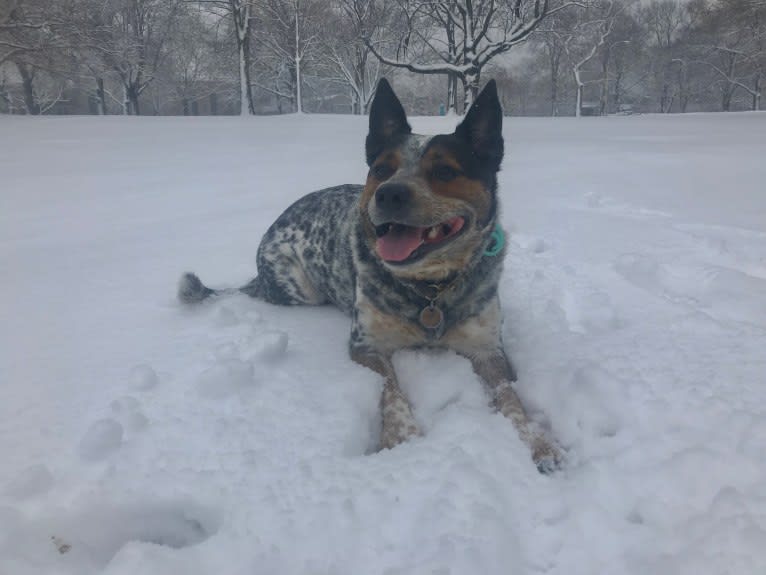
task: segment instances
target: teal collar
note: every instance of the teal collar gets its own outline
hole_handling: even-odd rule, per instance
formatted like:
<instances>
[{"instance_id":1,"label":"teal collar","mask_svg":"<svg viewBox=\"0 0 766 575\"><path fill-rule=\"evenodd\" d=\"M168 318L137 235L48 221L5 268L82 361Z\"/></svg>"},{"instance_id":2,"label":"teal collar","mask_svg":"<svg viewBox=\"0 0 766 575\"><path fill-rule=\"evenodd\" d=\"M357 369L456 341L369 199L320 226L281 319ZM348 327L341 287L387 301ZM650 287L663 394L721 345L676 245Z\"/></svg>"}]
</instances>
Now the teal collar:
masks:
<instances>
[{"instance_id":1,"label":"teal collar","mask_svg":"<svg viewBox=\"0 0 766 575\"><path fill-rule=\"evenodd\" d=\"M497 255L501 252L505 245L505 235L500 225L498 223L491 234L492 242L484 252L484 256L492 257Z\"/></svg>"}]
</instances>

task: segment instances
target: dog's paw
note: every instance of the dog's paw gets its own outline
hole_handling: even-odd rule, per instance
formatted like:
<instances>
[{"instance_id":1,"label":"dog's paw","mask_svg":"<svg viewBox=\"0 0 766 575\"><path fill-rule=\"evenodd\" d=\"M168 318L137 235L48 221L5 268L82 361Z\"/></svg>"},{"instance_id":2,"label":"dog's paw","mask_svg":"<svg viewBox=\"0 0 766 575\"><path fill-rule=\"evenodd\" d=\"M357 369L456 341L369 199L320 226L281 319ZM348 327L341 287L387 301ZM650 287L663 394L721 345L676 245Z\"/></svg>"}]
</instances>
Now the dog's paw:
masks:
<instances>
[{"instance_id":1,"label":"dog's paw","mask_svg":"<svg viewBox=\"0 0 766 575\"><path fill-rule=\"evenodd\" d=\"M417 437L422 436L422 432L414 422L403 423L399 422L384 422L379 445L379 451L387 449L391 449L413 437Z\"/></svg>"},{"instance_id":2,"label":"dog's paw","mask_svg":"<svg viewBox=\"0 0 766 575\"><path fill-rule=\"evenodd\" d=\"M551 474L561 469L563 464L563 457L562 453L556 445L542 435L537 435L534 439L532 445L532 458L539 472L546 475Z\"/></svg>"}]
</instances>

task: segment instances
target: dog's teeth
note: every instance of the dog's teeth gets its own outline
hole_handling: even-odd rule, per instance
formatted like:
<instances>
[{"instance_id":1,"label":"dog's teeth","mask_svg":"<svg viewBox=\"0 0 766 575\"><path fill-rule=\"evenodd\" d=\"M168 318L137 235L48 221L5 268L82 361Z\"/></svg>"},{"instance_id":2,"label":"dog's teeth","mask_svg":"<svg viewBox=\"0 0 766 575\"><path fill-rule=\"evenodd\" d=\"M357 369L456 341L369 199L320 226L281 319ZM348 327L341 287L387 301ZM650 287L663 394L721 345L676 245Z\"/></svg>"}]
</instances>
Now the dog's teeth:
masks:
<instances>
[{"instance_id":1,"label":"dog's teeth","mask_svg":"<svg viewBox=\"0 0 766 575\"><path fill-rule=\"evenodd\" d=\"M438 230L436 226L429 228L427 236L430 239L435 239L438 235Z\"/></svg>"}]
</instances>

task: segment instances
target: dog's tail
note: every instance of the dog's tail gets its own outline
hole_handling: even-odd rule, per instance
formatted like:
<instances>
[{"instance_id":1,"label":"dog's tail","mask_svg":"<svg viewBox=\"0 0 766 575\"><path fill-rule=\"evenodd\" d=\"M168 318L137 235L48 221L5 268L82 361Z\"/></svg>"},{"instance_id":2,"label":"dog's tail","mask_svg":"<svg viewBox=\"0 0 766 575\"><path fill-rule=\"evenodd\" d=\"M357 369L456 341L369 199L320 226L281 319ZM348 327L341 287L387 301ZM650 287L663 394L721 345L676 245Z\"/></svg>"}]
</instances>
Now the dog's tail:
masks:
<instances>
[{"instance_id":1,"label":"dog's tail","mask_svg":"<svg viewBox=\"0 0 766 575\"><path fill-rule=\"evenodd\" d=\"M187 271L181 278L178 285L177 297L184 304L191 305L199 303L212 296L243 293L252 297L261 297L259 277L254 278L251 282L240 288L235 288L213 289L204 285L196 274Z\"/></svg>"},{"instance_id":2,"label":"dog's tail","mask_svg":"<svg viewBox=\"0 0 766 575\"><path fill-rule=\"evenodd\" d=\"M219 294L220 292L207 287L201 281L194 273L187 272L181 278L179 282L177 294L180 301L185 304L196 304L206 299L211 296Z\"/></svg>"},{"instance_id":3,"label":"dog's tail","mask_svg":"<svg viewBox=\"0 0 766 575\"><path fill-rule=\"evenodd\" d=\"M206 299L211 296L239 293L243 290L233 288L215 289L210 288L204 285L196 274L188 272L181 277L178 287L178 299L185 304L196 304Z\"/></svg>"}]
</instances>

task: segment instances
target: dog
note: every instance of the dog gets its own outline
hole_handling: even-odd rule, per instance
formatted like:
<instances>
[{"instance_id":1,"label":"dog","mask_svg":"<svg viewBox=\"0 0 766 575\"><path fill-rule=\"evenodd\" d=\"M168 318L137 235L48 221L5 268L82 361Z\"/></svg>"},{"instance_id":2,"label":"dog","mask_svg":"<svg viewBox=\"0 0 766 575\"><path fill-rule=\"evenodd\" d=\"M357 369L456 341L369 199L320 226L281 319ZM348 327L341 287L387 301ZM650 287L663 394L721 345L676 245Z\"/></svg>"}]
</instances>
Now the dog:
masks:
<instances>
[{"instance_id":1,"label":"dog","mask_svg":"<svg viewBox=\"0 0 766 575\"><path fill-rule=\"evenodd\" d=\"M257 251L257 277L237 290L213 290L204 285L195 274L187 273L181 278L178 295L182 303L193 304L225 291L237 291L276 305L310 305L333 304L351 316L350 357L384 377L380 404L382 420L380 448L391 448L421 433L392 365L392 354L404 348L438 348L452 350L467 358L490 392L493 406L514 423L540 472L553 471L561 462L559 450L541 432L534 430L512 385L517 377L503 347L501 310L498 291L505 252L504 234L498 220L497 176L503 157L502 112L494 79L487 84L453 133L428 136L413 134L400 101L385 78L379 81L371 107L365 149L369 170L365 185L341 185L310 193L292 204L267 230Z\"/></svg>"}]
</instances>

